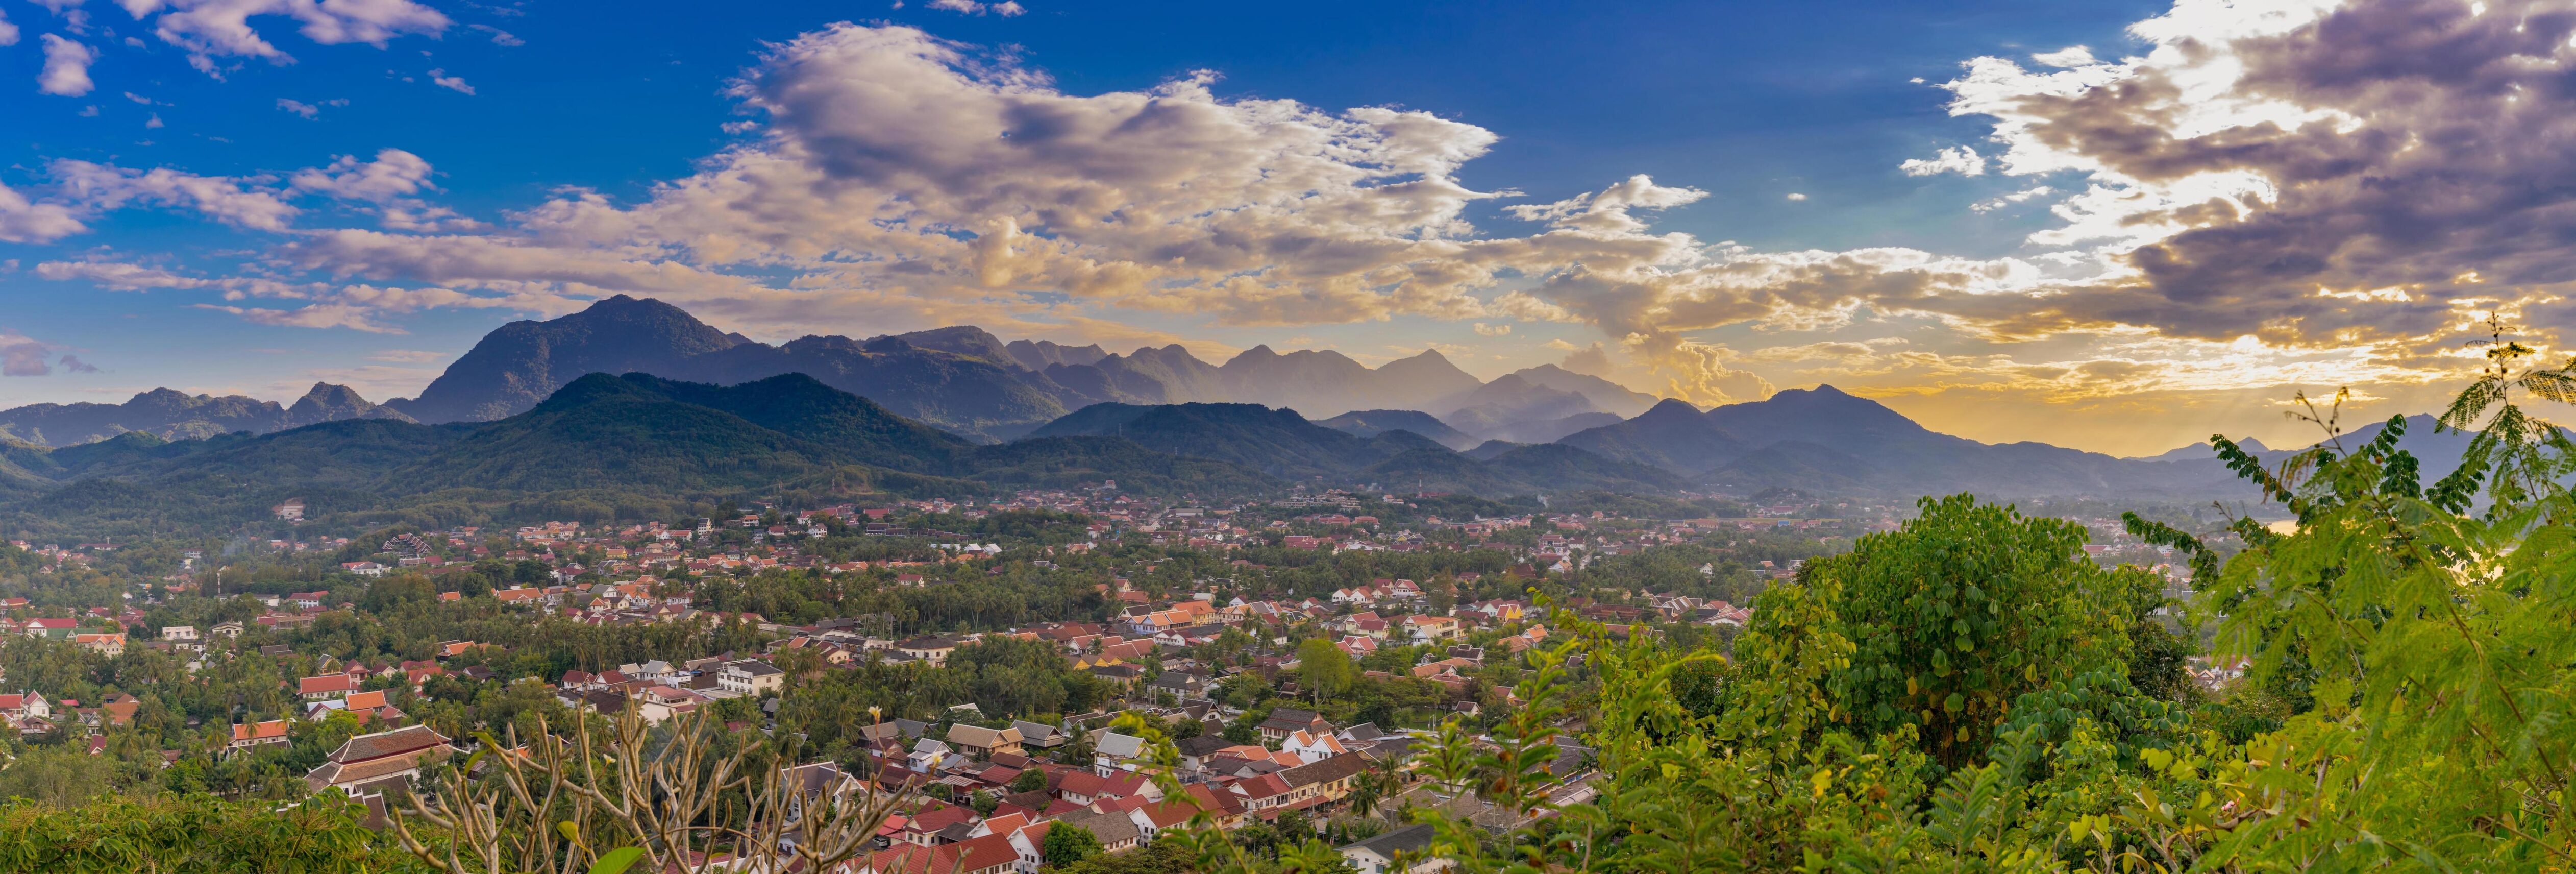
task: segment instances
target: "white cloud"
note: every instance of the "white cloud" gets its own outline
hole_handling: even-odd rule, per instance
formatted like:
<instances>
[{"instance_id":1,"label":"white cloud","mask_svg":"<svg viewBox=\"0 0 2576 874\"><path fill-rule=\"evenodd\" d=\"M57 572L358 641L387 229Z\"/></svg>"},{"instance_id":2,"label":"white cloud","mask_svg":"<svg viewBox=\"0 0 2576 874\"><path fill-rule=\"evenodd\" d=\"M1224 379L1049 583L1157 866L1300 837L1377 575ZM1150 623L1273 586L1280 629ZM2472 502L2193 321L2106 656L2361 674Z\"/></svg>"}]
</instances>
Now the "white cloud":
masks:
<instances>
[{"instance_id":1,"label":"white cloud","mask_svg":"<svg viewBox=\"0 0 2576 874\"><path fill-rule=\"evenodd\" d=\"M1909 159L1900 164L1900 170L1908 176L1928 176L1954 172L1964 176L1981 176L1987 169L1987 161L1969 146L1957 146L1940 150L1933 159Z\"/></svg>"},{"instance_id":2,"label":"white cloud","mask_svg":"<svg viewBox=\"0 0 2576 874\"><path fill-rule=\"evenodd\" d=\"M134 291L154 289L180 289L213 287L214 280L183 276L164 269L128 263L91 261L73 262L48 261L39 263L34 270L38 276L54 280L84 280L111 290Z\"/></svg>"},{"instance_id":3,"label":"white cloud","mask_svg":"<svg viewBox=\"0 0 2576 874\"><path fill-rule=\"evenodd\" d=\"M52 374L56 361L56 355L63 352L63 347L35 339L8 329L0 329L0 376L17 377L45 376ZM94 372L95 368L83 363L69 354L62 354L59 363L76 372Z\"/></svg>"},{"instance_id":4,"label":"white cloud","mask_svg":"<svg viewBox=\"0 0 2576 874\"><path fill-rule=\"evenodd\" d=\"M1807 194L1795 192L1791 192L1785 196L1785 199L1792 202L1800 202L1809 199Z\"/></svg>"},{"instance_id":5,"label":"white cloud","mask_svg":"<svg viewBox=\"0 0 2576 874\"><path fill-rule=\"evenodd\" d=\"M2053 52L2031 54L2032 60L2043 65L2061 68L2075 68L2089 66L2098 63L2087 46L2077 45Z\"/></svg>"},{"instance_id":6,"label":"white cloud","mask_svg":"<svg viewBox=\"0 0 2576 874\"><path fill-rule=\"evenodd\" d=\"M0 242L23 243L43 243L88 230L70 209L62 205L31 202L24 194L0 184Z\"/></svg>"},{"instance_id":7,"label":"white cloud","mask_svg":"<svg viewBox=\"0 0 2576 874\"><path fill-rule=\"evenodd\" d=\"M91 92L95 86L89 74L89 68L96 58L95 51L83 44L52 34L42 34L41 39L45 61L38 77L39 89L42 93L60 96L82 96Z\"/></svg>"},{"instance_id":8,"label":"white cloud","mask_svg":"<svg viewBox=\"0 0 2576 874\"><path fill-rule=\"evenodd\" d=\"M1509 324L1489 324L1481 322L1471 324L1473 331L1480 336L1493 337L1505 336L1512 332L1513 326Z\"/></svg>"},{"instance_id":9,"label":"white cloud","mask_svg":"<svg viewBox=\"0 0 2576 874\"><path fill-rule=\"evenodd\" d=\"M192 175L162 167L144 171L74 160L57 160L49 169L66 193L88 210L110 210L141 202L189 208L228 224L256 230L283 231L298 210L280 199L272 192L247 186L246 180Z\"/></svg>"},{"instance_id":10,"label":"white cloud","mask_svg":"<svg viewBox=\"0 0 2576 874\"><path fill-rule=\"evenodd\" d=\"M227 299L257 298L310 299L329 287L318 283L300 284L253 276L232 276L209 278L183 275L164 268L94 257L83 261L48 261L39 263L33 271L37 276L54 281L85 281L97 287L113 291L192 290L220 290Z\"/></svg>"},{"instance_id":11,"label":"white cloud","mask_svg":"<svg viewBox=\"0 0 2576 874\"><path fill-rule=\"evenodd\" d=\"M1539 205L1516 205L1505 208L1510 214L1527 221L1545 221L1554 228L1616 234L1643 231L1648 224L1630 214L1634 210L1659 210L1692 203L1707 197L1706 192L1695 189L1660 186L1642 173L1600 192Z\"/></svg>"},{"instance_id":12,"label":"white cloud","mask_svg":"<svg viewBox=\"0 0 2576 874\"><path fill-rule=\"evenodd\" d=\"M119 4L138 21L160 12L153 22L154 34L165 42L189 52L191 64L207 74L220 73L216 57L251 57L275 63L291 63L293 58L267 40L252 24L255 17L283 14L299 23L299 32L318 45L365 43L381 48L394 37L411 34L438 35L452 23L443 13L407 0L122 0Z\"/></svg>"},{"instance_id":13,"label":"white cloud","mask_svg":"<svg viewBox=\"0 0 2576 874\"><path fill-rule=\"evenodd\" d=\"M469 95L475 95L475 89L462 78L458 77L445 75L445 71L441 69L431 69L428 74L435 85Z\"/></svg>"},{"instance_id":14,"label":"white cloud","mask_svg":"<svg viewBox=\"0 0 2576 874\"><path fill-rule=\"evenodd\" d=\"M314 296L313 302L289 308L262 308L196 303L195 308L227 312L241 317L250 323L269 326L326 329L339 328L379 334L408 334L404 328L384 322L384 317L440 308L484 309L528 309L532 301L510 296L479 296L444 288L396 288L357 284L333 289Z\"/></svg>"},{"instance_id":15,"label":"white cloud","mask_svg":"<svg viewBox=\"0 0 2576 874\"><path fill-rule=\"evenodd\" d=\"M155 112L148 119L145 125L146 129L157 129L165 127L164 123Z\"/></svg>"},{"instance_id":16,"label":"white cloud","mask_svg":"<svg viewBox=\"0 0 2576 874\"><path fill-rule=\"evenodd\" d=\"M416 155L400 149L381 149L372 161L361 161L354 156L341 156L328 166L297 171L288 181L295 190L324 194L339 198L380 202L416 195L429 186L427 181L432 172L431 164Z\"/></svg>"},{"instance_id":17,"label":"white cloud","mask_svg":"<svg viewBox=\"0 0 2576 874\"><path fill-rule=\"evenodd\" d=\"M0 46L6 46L15 45L20 39L20 32L17 26L7 20L5 14L0 14Z\"/></svg>"},{"instance_id":18,"label":"white cloud","mask_svg":"<svg viewBox=\"0 0 2576 874\"><path fill-rule=\"evenodd\" d=\"M2012 192L1972 204L1970 210L1981 213L1992 211L2055 193L2053 187L2042 185Z\"/></svg>"},{"instance_id":19,"label":"white cloud","mask_svg":"<svg viewBox=\"0 0 2576 874\"><path fill-rule=\"evenodd\" d=\"M407 151L390 148L380 150L372 161L361 161L353 156L341 156L330 166L299 171L290 178L290 189L372 204L385 227L396 230L417 231L445 231L470 230L482 227L481 223L458 216L452 210L427 203L413 195L436 190L428 181L433 172L430 163Z\"/></svg>"},{"instance_id":20,"label":"white cloud","mask_svg":"<svg viewBox=\"0 0 2576 874\"><path fill-rule=\"evenodd\" d=\"M494 44L505 47L516 47L524 45L524 40L500 28L484 24L469 24L468 28L486 33Z\"/></svg>"},{"instance_id":21,"label":"white cloud","mask_svg":"<svg viewBox=\"0 0 2576 874\"><path fill-rule=\"evenodd\" d=\"M1006 0L996 3L987 3L976 0L932 0L927 4L929 8L980 16L988 14L1010 17L1024 14L1026 10L1015 0ZM895 8L900 8L901 4L897 3Z\"/></svg>"}]
</instances>

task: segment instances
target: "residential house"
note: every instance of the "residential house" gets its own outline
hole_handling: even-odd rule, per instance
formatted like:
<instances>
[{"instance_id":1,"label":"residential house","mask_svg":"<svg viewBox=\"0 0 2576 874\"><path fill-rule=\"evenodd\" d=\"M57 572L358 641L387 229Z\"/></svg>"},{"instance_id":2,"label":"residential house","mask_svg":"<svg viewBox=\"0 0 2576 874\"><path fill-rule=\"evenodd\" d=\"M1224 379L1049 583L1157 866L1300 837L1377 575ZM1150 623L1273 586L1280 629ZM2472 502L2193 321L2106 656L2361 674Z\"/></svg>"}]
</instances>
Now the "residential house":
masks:
<instances>
[{"instance_id":1,"label":"residential house","mask_svg":"<svg viewBox=\"0 0 2576 874\"><path fill-rule=\"evenodd\" d=\"M992 729L965 723L953 724L946 739L950 746L975 758L988 759L997 753L1015 755L1022 752L1022 736L1015 727Z\"/></svg>"},{"instance_id":2,"label":"residential house","mask_svg":"<svg viewBox=\"0 0 2576 874\"><path fill-rule=\"evenodd\" d=\"M1014 848L1008 835L995 834L929 847L907 844L899 844L873 854L848 866L852 874L1007 874L1019 870L1022 860L1019 852Z\"/></svg>"},{"instance_id":3,"label":"residential house","mask_svg":"<svg viewBox=\"0 0 2576 874\"><path fill-rule=\"evenodd\" d=\"M1367 768L1366 756L1344 755L1235 783L1229 788L1241 798L1247 811L1267 819L1274 818L1280 811L1305 809L1331 803L1348 794L1354 786L1355 778Z\"/></svg>"},{"instance_id":4,"label":"residential house","mask_svg":"<svg viewBox=\"0 0 2576 874\"><path fill-rule=\"evenodd\" d=\"M1334 727L1316 712L1284 707L1274 709L1268 718L1257 725L1258 730L1265 739L1284 741L1293 733L1301 730L1321 734L1330 734Z\"/></svg>"},{"instance_id":5,"label":"residential house","mask_svg":"<svg viewBox=\"0 0 2576 874\"><path fill-rule=\"evenodd\" d=\"M456 751L447 738L427 726L414 726L352 737L329 754L328 761L307 775L308 786L315 792L336 788L356 798L379 793L387 786L417 776L424 766L444 761Z\"/></svg>"},{"instance_id":6,"label":"residential house","mask_svg":"<svg viewBox=\"0 0 2576 874\"><path fill-rule=\"evenodd\" d=\"M1107 777L1120 770L1133 771L1146 752L1145 744L1141 738L1126 735L1104 729L1094 740L1094 772L1100 776Z\"/></svg>"},{"instance_id":7,"label":"residential house","mask_svg":"<svg viewBox=\"0 0 2576 874\"><path fill-rule=\"evenodd\" d=\"M1404 616L1403 626L1409 639L1420 641L1444 641L1456 638L1460 632L1459 622L1455 617L1418 614Z\"/></svg>"},{"instance_id":8,"label":"residential house","mask_svg":"<svg viewBox=\"0 0 2576 874\"><path fill-rule=\"evenodd\" d=\"M943 666L946 659L957 647L957 641L933 636L925 636L899 642L896 646L897 651L911 657L929 662L934 667Z\"/></svg>"},{"instance_id":9,"label":"residential house","mask_svg":"<svg viewBox=\"0 0 2576 874\"><path fill-rule=\"evenodd\" d=\"M360 691L360 682L346 674L327 674L322 676L305 677L298 680L298 695L306 701L317 701L344 698L353 692Z\"/></svg>"},{"instance_id":10,"label":"residential house","mask_svg":"<svg viewBox=\"0 0 2576 874\"><path fill-rule=\"evenodd\" d=\"M914 745L907 757L907 763L915 772L926 774L934 772L940 765L954 754L951 748L940 741L928 738L920 738Z\"/></svg>"},{"instance_id":11,"label":"residential house","mask_svg":"<svg viewBox=\"0 0 2576 874\"><path fill-rule=\"evenodd\" d=\"M1345 744L1334 734L1300 730L1290 734L1282 743L1280 751L1294 755L1305 765L1350 752Z\"/></svg>"},{"instance_id":12,"label":"residential house","mask_svg":"<svg viewBox=\"0 0 2576 874\"><path fill-rule=\"evenodd\" d=\"M1062 746L1070 741L1070 734L1056 727L1022 720L1014 720L1011 726L1020 733L1023 746L1044 749L1053 749Z\"/></svg>"},{"instance_id":13,"label":"residential house","mask_svg":"<svg viewBox=\"0 0 2576 874\"><path fill-rule=\"evenodd\" d=\"M1425 823L1406 826L1385 832L1374 837L1339 848L1338 852L1361 874L1434 874L1457 866L1454 860L1431 855L1430 850L1434 837L1434 826Z\"/></svg>"},{"instance_id":14,"label":"residential house","mask_svg":"<svg viewBox=\"0 0 2576 874\"><path fill-rule=\"evenodd\" d=\"M291 744L287 733L288 721L281 719L249 724L233 724L232 729L232 738L225 748L225 753L229 755L257 749L264 746L285 746Z\"/></svg>"},{"instance_id":15,"label":"residential house","mask_svg":"<svg viewBox=\"0 0 2576 874\"><path fill-rule=\"evenodd\" d=\"M755 696L779 690L783 686L784 674L782 670L766 662L750 659L746 659L725 664L717 673L717 687L746 696Z\"/></svg>"},{"instance_id":16,"label":"residential house","mask_svg":"<svg viewBox=\"0 0 2576 874\"><path fill-rule=\"evenodd\" d=\"M27 691L18 694L0 695L0 717L14 723L30 719L44 720L52 717L52 706L43 695Z\"/></svg>"},{"instance_id":17,"label":"residential house","mask_svg":"<svg viewBox=\"0 0 2576 874\"><path fill-rule=\"evenodd\" d=\"M1128 812L1107 813L1084 809L1060 814L1055 820L1055 827L1077 827L1089 832L1098 840L1104 852L1117 853L1136 848L1143 840L1142 833Z\"/></svg>"}]
</instances>

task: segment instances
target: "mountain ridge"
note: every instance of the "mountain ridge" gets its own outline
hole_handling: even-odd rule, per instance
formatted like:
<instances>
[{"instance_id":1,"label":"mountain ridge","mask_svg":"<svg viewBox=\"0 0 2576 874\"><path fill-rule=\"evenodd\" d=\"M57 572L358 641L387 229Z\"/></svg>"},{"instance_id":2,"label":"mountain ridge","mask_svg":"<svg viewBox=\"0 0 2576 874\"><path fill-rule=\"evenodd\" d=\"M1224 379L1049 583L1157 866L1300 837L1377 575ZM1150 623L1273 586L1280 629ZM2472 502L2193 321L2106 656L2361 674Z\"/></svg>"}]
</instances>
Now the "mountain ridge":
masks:
<instances>
[{"instance_id":1,"label":"mountain ridge","mask_svg":"<svg viewBox=\"0 0 2576 874\"><path fill-rule=\"evenodd\" d=\"M1859 492L1937 494L1970 491L1985 495L2154 494L2197 497L2239 494L2245 488L2216 461L2122 459L2035 442L1990 444L1934 432L1880 404L1823 384L1817 388L1784 390L1767 399L1699 411L1684 402L1666 401L1633 419L1576 433L1558 441L1617 459L1653 465L1711 487L1748 492L1774 486L1829 487Z\"/></svg>"},{"instance_id":2,"label":"mountain ridge","mask_svg":"<svg viewBox=\"0 0 2576 874\"><path fill-rule=\"evenodd\" d=\"M112 439L122 434L140 432L165 440L197 439L235 432L266 433L345 418L410 418L392 408L369 402L350 387L318 381L290 406L239 395L191 394L163 387L140 392L122 404L83 402L67 404L32 404L0 411L0 438L40 446L59 448Z\"/></svg>"}]
</instances>

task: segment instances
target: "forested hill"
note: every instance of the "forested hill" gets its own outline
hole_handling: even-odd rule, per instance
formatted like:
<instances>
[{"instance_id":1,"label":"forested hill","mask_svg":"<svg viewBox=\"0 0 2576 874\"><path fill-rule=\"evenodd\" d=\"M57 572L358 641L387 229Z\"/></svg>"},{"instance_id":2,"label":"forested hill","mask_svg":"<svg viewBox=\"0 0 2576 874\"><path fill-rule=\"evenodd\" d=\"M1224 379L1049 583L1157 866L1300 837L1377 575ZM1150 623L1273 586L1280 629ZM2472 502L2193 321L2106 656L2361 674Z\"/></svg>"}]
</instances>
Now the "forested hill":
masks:
<instances>
[{"instance_id":1,"label":"forested hill","mask_svg":"<svg viewBox=\"0 0 2576 874\"><path fill-rule=\"evenodd\" d=\"M1012 488L1071 488L1112 479L1128 492L1218 497L1280 491L1291 481L1507 496L1583 490L1669 495L1685 484L1671 473L1565 446L1526 446L1490 460L1467 457L1411 430L1390 430L1365 438L1309 422L1292 411L1245 404L1093 405L1007 444L978 445L797 372L730 386L594 373L572 381L526 411L494 421L426 425L394 419L353 419L276 432L169 441L141 432L59 450L11 443L0 450L0 529L16 535L122 536L180 530L233 529L268 518L272 506L302 497L315 524L364 528L402 522L448 525L540 518L671 518L723 500L985 495Z\"/></svg>"},{"instance_id":2,"label":"forested hill","mask_svg":"<svg viewBox=\"0 0 2576 874\"><path fill-rule=\"evenodd\" d=\"M2254 497L2252 493L2210 454L2178 460L2123 459L2035 442L1989 444L1931 431L1877 402L1824 386L1783 391L1768 399L1700 411L1681 401L1667 401L1632 419L1579 432L1557 442L1611 458L1654 466L1710 488L1747 493L1772 486L1909 496L1967 491L1986 496L2029 497L2088 494L2200 499Z\"/></svg>"},{"instance_id":3,"label":"forested hill","mask_svg":"<svg viewBox=\"0 0 2576 874\"><path fill-rule=\"evenodd\" d=\"M1671 493L1684 485L1681 478L1648 466L1608 458L1571 446L1524 447L1488 460L1466 456L1426 436L1397 427L1362 436L1309 421L1292 410L1248 404L1198 403L1162 405L1107 404L1086 407L1037 429L1032 436L1115 436L1131 439L1150 449L1217 460L1282 478L1419 491L1452 491L1488 495L1526 494L1573 490L1605 490L1653 494Z\"/></svg>"},{"instance_id":4,"label":"forested hill","mask_svg":"<svg viewBox=\"0 0 2576 874\"><path fill-rule=\"evenodd\" d=\"M1064 438L982 447L887 412L876 404L795 373L731 387L675 382L650 376L593 374L573 381L527 412L495 421L429 426L389 419L349 420L260 435L237 434L170 442L140 433L58 450L11 443L0 457L0 527L19 535L127 536L158 531L226 529L267 518L271 507L291 498L304 498L316 524L364 527L404 521L445 525L532 518L660 518L686 515L696 505L741 498L978 495L1009 487L1068 487L1112 478L1133 491L1239 493L1275 488L1278 481L1239 467L1155 451L1119 438Z\"/></svg>"}]
</instances>

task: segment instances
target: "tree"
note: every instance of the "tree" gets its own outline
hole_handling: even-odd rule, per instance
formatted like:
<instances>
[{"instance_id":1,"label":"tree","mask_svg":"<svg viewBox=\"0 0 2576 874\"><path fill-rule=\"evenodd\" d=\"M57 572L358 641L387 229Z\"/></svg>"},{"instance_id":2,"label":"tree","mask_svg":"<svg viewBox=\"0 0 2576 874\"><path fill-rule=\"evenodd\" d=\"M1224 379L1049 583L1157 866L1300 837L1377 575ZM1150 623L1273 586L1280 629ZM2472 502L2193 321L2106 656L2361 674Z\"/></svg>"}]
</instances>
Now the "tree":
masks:
<instances>
[{"instance_id":1,"label":"tree","mask_svg":"<svg viewBox=\"0 0 2576 874\"><path fill-rule=\"evenodd\" d=\"M1801 579L1821 599L1855 652L1824 683L1839 718L1872 736L1910 725L1937 759L1954 768L1983 752L2016 697L2127 659L2128 592L2147 582L2139 570L2107 571L2084 556L2085 528L2066 520L2033 517L1962 495L1919 501L1919 515L1897 530L1863 537L1852 553L1811 561Z\"/></svg>"},{"instance_id":2,"label":"tree","mask_svg":"<svg viewBox=\"0 0 2576 874\"><path fill-rule=\"evenodd\" d=\"M1258 745L1261 741L1261 736L1256 726L1239 722L1228 725L1222 733L1222 737L1237 745Z\"/></svg>"},{"instance_id":3,"label":"tree","mask_svg":"<svg viewBox=\"0 0 2576 874\"><path fill-rule=\"evenodd\" d=\"M1095 835L1082 827L1058 823L1049 829L1042 840L1041 853L1046 864L1059 868L1075 864L1099 854L1103 849Z\"/></svg>"},{"instance_id":4,"label":"tree","mask_svg":"<svg viewBox=\"0 0 2576 874\"><path fill-rule=\"evenodd\" d=\"M1044 770L1033 767L1023 771L1013 779L1008 788L1014 793L1024 793L1044 790L1047 782L1047 775Z\"/></svg>"},{"instance_id":5,"label":"tree","mask_svg":"<svg viewBox=\"0 0 2576 874\"><path fill-rule=\"evenodd\" d=\"M1299 644L1297 651L1299 659L1298 677L1306 684L1317 703L1328 697L1336 697L1348 689L1359 673L1348 656L1329 639L1318 637L1307 639Z\"/></svg>"}]
</instances>

